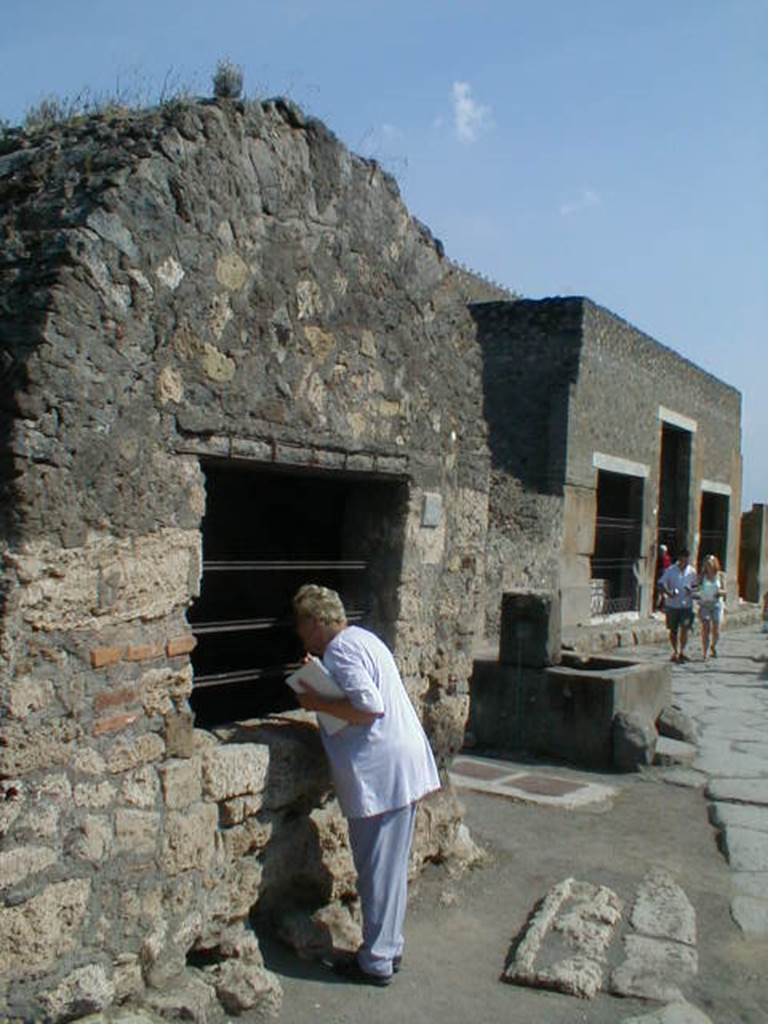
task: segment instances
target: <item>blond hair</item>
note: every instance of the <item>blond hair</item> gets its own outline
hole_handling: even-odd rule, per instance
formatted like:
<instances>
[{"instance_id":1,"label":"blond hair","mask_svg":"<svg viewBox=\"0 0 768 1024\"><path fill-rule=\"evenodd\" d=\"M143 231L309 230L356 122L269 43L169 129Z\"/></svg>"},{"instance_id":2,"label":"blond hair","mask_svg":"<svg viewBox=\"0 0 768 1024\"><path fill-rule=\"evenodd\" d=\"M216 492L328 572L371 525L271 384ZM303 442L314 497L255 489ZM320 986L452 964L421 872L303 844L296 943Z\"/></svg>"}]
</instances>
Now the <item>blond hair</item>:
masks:
<instances>
[{"instance_id":1,"label":"blond hair","mask_svg":"<svg viewBox=\"0 0 768 1024\"><path fill-rule=\"evenodd\" d=\"M320 585L306 584L299 589L293 598L293 608L297 619L310 618L323 625L346 625L346 613L341 599L336 591Z\"/></svg>"},{"instance_id":2,"label":"blond hair","mask_svg":"<svg viewBox=\"0 0 768 1024\"><path fill-rule=\"evenodd\" d=\"M702 572L710 565L714 565L715 574L719 574L721 571L721 567L720 562L716 555L712 554L705 555L702 565Z\"/></svg>"}]
</instances>

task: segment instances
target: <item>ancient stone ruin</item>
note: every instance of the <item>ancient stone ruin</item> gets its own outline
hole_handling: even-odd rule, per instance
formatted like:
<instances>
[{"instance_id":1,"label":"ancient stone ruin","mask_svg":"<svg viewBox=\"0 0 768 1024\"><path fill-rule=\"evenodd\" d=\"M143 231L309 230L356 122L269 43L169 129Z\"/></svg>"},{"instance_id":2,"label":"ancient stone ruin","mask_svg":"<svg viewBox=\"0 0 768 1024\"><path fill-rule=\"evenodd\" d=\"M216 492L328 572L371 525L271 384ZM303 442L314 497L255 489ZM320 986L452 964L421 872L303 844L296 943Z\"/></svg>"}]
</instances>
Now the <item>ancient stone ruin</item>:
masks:
<instances>
[{"instance_id":1,"label":"ancient stone ruin","mask_svg":"<svg viewBox=\"0 0 768 1024\"><path fill-rule=\"evenodd\" d=\"M473 854L446 771L463 742L474 653L483 635L497 636L505 592L541 591L569 627L615 611L645 614L651 606L657 540L707 534L735 572L736 520L740 492L739 395L585 298L524 302L446 260L440 243L404 208L395 183L376 163L351 155L325 127L282 99L260 103L221 99L69 121L37 133L7 132L0 143L0 520L3 562L0 661L0 1016L58 1022L124 1002L198 1020L251 1010L273 1015L280 1005L279 981L264 968L257 936L264 923L306 956L358 941L354 873L312 716L299 711L282 680L301 654L291 628L290 597L302 582L322 582L341 591L353 621L367 623L390 643L443 770L446 786L420 808L412 866Z\"/></svg>"},{"instance_id":2,"label":"ancient stone ruin","mask_svg":"<svg viewBox=\"0 0 768 1024\"><path fill-rule=\"evenodd\" d=\"M472 281L443 258L441 247L405 210L393 181L374 163L352 156L325 128L284 101L245 104L223 101L65 123L40 136L12 135L0 160L3 247L0 282L3 573L0 906L0 991L9 1017L57 1020L127 1000L193 1016L279 1006L279 983L263 966L250 915L265 915L305 954L355 938L354 873L311 716L297 712L281 677L300 653L290 628L289 597L304 581L328 582L342 591L355 621L364 620L388 639L441 762L462 745L473 639L481 611L489 462L482 413L481 360L466 302ZM412 867L452 856L462 817L448 787L421 809Z\"/></svg>"}]
</instances>

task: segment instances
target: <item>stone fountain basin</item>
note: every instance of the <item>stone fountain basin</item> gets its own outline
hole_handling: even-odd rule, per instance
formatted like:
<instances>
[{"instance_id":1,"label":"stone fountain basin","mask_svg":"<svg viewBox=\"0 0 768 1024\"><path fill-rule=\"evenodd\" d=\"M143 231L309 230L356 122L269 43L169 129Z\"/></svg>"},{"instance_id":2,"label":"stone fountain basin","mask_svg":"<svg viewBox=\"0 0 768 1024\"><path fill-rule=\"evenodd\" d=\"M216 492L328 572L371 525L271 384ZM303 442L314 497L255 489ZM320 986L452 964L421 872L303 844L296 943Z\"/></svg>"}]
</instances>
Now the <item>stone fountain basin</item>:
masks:
<instances>
[{"instance_id":1,"label":"stone fountain basin","mask_svg":"<svg viewBox=\"0 0 768 1024\"><path fill-rule=\"evenodd\" d=\"M623 658L600 656L583 659L564 651L560 664L539 669L524 668L487 661L476 662L473 678L470 728L478 744L499 749L520 750L593 768L609 769L613 767L612 722L618 712L632 713L650 724L654 724L663 707L671 702L671 670L669 664L636 662Z\"/></svg>"}]
</instances>

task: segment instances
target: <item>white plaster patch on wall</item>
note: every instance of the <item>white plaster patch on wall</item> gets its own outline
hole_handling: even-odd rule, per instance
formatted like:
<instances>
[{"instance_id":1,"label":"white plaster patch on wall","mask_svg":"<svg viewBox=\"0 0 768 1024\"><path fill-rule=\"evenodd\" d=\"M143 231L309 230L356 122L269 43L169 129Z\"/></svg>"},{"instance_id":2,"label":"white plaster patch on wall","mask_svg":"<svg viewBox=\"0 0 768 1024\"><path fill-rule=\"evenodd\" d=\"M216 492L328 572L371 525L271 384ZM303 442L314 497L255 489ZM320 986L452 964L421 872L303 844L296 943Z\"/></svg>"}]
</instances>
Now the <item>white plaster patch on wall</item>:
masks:
<instances>
[{"instance_id":1,"label":"white plaster patch on wall","mask_svg":"<svg viewBox=\"0 0 768 1024\"><path fill-rule=\"evenodd\" d=\"M726 496L732 496L732 489L729 484L703 479L702 478L700 488L702 492L714 493Z\"/></svg>"},{"instance_id":2,"label":"white plaster patch on wall","mask_svg":"<svg viewBox=\"0 0 768 1024\"><path fill-rule=\"evenodd\" d=\"M658 412L658 416L661 421L671 425L693 433L697 431L697 421L691 418L660 405Z\"/></svg>"},{"instance_id":3,"label":"white plaster patch on wall","mask_svg":"<svg viewBox=\"0 0 768 1024\"><path fill-rule=\"evenodd\" d=\"M624 475L646 478L650 475L650 468L648 465L623 458L606 454L599 452L594 452L592 460L593 467L597 469Z\"/></svg>"},{"instance_id":4,"label":"white plaster patch on wall","mask_svg":"<svg viewBox=\"0 0 768 1024\"><path fill-rule=\"evenodd\" d=\"M178 262L173 257L169 257L155 269L155 273L159 280L163 284L172 291L176 289L185 275L185 271Z\"/></svg>"}]
</instances>

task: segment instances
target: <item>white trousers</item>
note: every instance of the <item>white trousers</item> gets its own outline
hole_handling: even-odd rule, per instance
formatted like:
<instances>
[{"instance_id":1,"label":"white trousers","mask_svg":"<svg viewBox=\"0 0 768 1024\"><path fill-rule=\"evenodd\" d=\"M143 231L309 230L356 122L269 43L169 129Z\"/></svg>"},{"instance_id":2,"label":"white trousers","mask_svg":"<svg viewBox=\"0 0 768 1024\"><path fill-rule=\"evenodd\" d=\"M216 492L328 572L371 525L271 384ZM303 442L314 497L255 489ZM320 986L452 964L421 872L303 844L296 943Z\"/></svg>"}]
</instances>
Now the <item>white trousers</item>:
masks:
<instances>
[{"instance_id":1,"label":"white trousers","mask_svg":"<svg viewBox=\"0 0 768 1024\"><path fill-rule=\"evenodd\" d=\"M360 898L363 923L363 943L357 954L360 967L369 973L389 976L392 972L392 958L402 955L404 945L403 928L407 903L407 881L409 857L415 823L416 803L372 817L348 819L350 843L358 877L357 886Z\"/></svg>"}]
</instances>

